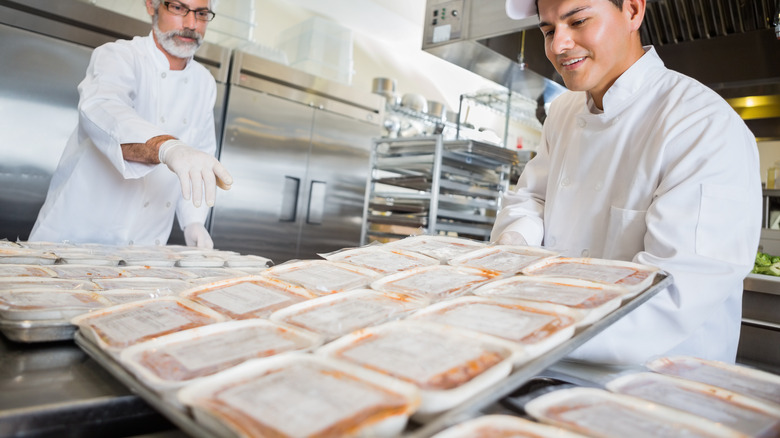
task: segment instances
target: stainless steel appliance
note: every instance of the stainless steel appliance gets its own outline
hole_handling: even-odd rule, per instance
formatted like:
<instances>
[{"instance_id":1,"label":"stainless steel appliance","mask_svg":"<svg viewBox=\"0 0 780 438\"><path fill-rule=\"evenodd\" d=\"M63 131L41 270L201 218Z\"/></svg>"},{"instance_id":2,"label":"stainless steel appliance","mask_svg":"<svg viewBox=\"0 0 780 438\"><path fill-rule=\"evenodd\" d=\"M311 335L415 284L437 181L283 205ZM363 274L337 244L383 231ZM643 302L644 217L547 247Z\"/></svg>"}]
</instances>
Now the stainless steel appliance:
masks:
<instances>
[{"instance_id":1,"label":"stainless steel appliance","mask_svg":"<svg viewBox=\"0 0 780 438\"><path fill-rule=\"evenodd\" d=\"M107 42L150 33L150 24L76 0L61 0L54 2L43 0L0 0L0 128L0 206L0 237L15 241L27 239L45 198L51 178L67 141L77 122L78 84L83 79L92 49ZM220 133L227 85L229 50L206 42L196 55L196 59L210 70L217 81L218 94L215 109L216 129ZM174 226L170 243L184 243L183 236L178 226Z\"/></svg>"},{"instance_id":2,"label":"stainless steel appliance","mask_svg":"<svg viewBox=\"0 0 780 438\"><path fill-rule=\"evenodd\" d=\"M277 264L294 258L317 258L317 254L359 244L364 190L368 171L368 161L372 138L380 135L384 100L380 95L358 92L351 88L237 50L233 55L229 95L225 118L221 160L233 175L235 182L231 191L219 192L212 218L211 231L216 248L269 257Z\"/></svg>"}]
</instances>

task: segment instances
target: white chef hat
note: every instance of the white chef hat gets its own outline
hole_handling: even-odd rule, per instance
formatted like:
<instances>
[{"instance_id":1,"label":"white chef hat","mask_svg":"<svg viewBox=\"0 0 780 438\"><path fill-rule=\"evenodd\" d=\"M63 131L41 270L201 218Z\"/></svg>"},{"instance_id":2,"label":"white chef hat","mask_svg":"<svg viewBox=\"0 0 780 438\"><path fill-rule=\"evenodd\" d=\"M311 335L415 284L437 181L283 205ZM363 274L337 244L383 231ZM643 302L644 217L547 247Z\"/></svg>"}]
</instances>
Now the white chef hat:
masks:
<instances>
[{"instance_id":1,"label":"white chef hat","mask_svg":"<svg viewBox=\"0 0 780 438\"><path fill-rule=\"evenodd\" d=\"M506 0L506 12L509 18L516 19L516 20L536 15L537 12L534 0Z\"/></svg>"}]
</instances>

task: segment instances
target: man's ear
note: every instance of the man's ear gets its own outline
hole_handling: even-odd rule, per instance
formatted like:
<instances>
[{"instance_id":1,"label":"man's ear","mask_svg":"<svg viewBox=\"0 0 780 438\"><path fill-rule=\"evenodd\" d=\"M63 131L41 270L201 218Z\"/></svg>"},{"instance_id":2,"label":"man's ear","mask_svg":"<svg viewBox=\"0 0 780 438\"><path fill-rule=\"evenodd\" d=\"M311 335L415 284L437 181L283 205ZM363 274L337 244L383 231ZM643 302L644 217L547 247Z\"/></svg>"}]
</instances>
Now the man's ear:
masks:
<instances>
[{"instance_id":1,"label":"man's ear","mask_svg":"<svg viewBox=\"0 0 780 438\"><path fill-rule=\"evenodd\" d=\"M630 22L630 27L631 31L638 31L642 23L644 17L646 6L646 0L624 0L623 6L623 10Z\"/></svg>"}]
</instances>

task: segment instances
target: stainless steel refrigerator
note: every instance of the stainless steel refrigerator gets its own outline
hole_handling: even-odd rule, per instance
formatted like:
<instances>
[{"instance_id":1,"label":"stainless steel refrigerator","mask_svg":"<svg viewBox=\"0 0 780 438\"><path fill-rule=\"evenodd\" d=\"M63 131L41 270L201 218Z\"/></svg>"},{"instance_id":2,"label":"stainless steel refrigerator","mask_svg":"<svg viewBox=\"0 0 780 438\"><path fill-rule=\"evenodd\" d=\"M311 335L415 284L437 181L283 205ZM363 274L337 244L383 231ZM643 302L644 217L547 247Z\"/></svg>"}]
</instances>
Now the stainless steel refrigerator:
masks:
<instances>
[{"instance_id":1,"label":"stainless steel refrigerator","mask_svg":"<svg viewBox=\"0 0 780 438\"><path fill-rule=\"evenodd\" d=\"M234 177L233 189L219 192L212 216L211 232L216 248L269 257L277 264L288 260L318 258L316 254L359 245L363 203L372 139L380 135L384 100L380 96L322 79L241 51L234 50L220 159Z\"/></svg>"}]
</instances>

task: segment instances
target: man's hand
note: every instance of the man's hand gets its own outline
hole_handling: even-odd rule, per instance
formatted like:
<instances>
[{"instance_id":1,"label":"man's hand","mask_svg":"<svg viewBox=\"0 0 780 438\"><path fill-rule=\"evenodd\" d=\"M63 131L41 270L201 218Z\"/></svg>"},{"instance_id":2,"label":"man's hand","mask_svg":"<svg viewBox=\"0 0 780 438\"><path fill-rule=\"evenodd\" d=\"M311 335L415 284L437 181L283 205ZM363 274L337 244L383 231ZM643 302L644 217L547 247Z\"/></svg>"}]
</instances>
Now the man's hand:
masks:
<instances>
[{"instance_id":1,"label":"man's hand","mask_svg":"<svg viewBox=\"0 0 780 438\"><path fill-rule=\"evenodd\" d=\"M504 231L499 237L496 243L502 245L525 246L528 244L522 234L512 231Z\"/></svg>"},{"instance_id":2,"label":"man's hand","mask_svg":"<svg viewBox=\"0 0 780 438\"><path fill-rule=\"evenodd\" d=\"M203 196L202 191L205 187L205 195L206 203L209 207L214 206L216 185L225 190L229 190L233 181L232 177L225 167L213 156L188 146L184 142L175 139L165 141L159 148L159 161L164 164L179 177L184 199L189 200L191 194L193 203L196 207L200 207Z\"/></svg>"},{"instance_id":3,"label":"man's hand","mask_svg":"<svg viewBox=\"0 0 780 438\"><path fill-rule=\"evenodd\" d=\"M203 224L197 222L188 225L185 227L184 232L185 242L187 246L208 249L213 249L213 241Z\"/></svg>"}]
</instances>

